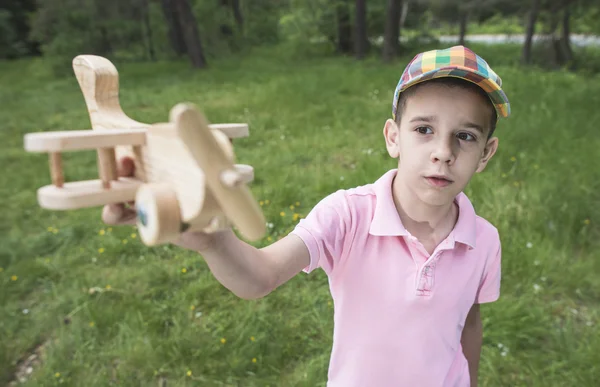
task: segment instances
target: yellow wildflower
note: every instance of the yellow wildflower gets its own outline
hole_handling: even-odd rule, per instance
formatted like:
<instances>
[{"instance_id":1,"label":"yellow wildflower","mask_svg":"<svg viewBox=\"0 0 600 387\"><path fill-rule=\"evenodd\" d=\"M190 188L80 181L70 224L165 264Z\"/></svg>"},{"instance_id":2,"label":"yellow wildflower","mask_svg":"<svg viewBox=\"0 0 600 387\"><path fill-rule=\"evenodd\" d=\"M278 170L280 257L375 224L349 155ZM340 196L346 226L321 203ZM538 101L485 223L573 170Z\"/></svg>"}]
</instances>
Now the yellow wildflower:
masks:
<instances>
[{"instance_id":1,"label":"yellow wildflower","mask_svg":"<svg viewBox=\"0 0 600 387\"><path fill-rule=\"evenodd\" d=\"M294 221L298 220L299 216L299 215L298 213L294 213L293 218Z\"/></svg>"},{"instance_id":2,"label":"yellow wildflower","mask_svg":"<svg viewBox=\"0 0 600 387\"><path fill-rule=\"evenodd\" d=\"M256 358L252 358L252 362L255 363L257 362L257 359Z\"/></svg>"},{"instance_id":3,"label":"yellow wildflower","mask_svg":"<svg viewBox=\"0 0 600 387\"><path fill-rule=\"evenodd\" d=\"M227 343L226 342L226 339L225 338L221 338L220 342L223 344Z\"/></svg>"},{"instance_id":4,"label":"yellow wildflower","mask_svg":"<svg viewBox=\"0 0 600 387\"><path fill-rule=\"evenodd\" d=\"M13 275L11 277L12 282L13 281L17 281L18 277L19 276Z\"/></svg>"},{"instance_id":5,"label":"yellow wildflower","mask_svg":"<svg viewBox=\"0 0 600 387\"><path fill-rule=\"evenodd\" d=\"M89 325L90 327L94 327L95 325L96 324L92 321L88 323L90 324Z\"/></svg>"},{"instance_id":6,"label":"yellow wildflower","mask_svg":"<svg viewBox=\"0 0 600 387\"><path fill-rule=\"evenodd\" d=\"M111 285L108 284L104 287L108 290L110 290L111 289Z\"/></svg>"},{"instance_id":7,"label":"yellow wildflower","mask_svg":"<svg viewBox=\"0 0 600 387\"><path fill-rule=\"evenodd\" d=\"M193 306L192 304L190 307L190 310L194 310L195 308L194 304Z\"/></svg>"},{"instance_id":8,"label":"yellow wildflower","mask_svg":"<svg viewBox=\"0 0 600 387\"><path fill-rule=\"evenodd\" d=\"M129 236L133 239L137 238L137 234L135 233L133 233Z\"/></svg>"},{"instance_id":9,"label":"yellow wildflower","mask_svg":"<svg viewBox=\"0 0 600 387\"><path fill-rule=\"evenodd\" d=\"M105 236L106 231L103 229L102 228L99 232L99 235L103 236L104 234Z\"/></svg>"},{"instance_id":10,"label":"yellow wildflower","mask_svg":"<svg viewBox=\"0 0 600 387\"><path fill-rule=\"evenodd\" d=\"M187 269L186 268L182 268L181 271L182 273L186 273L187 271Z\"/></svg>"},{"instance_id":11,"label":"yellow wildflower","mask_svg":"<svg viewBox=\"0 0 600 387\"><path fill-rule=\"evenodd\" d=\"M190 370L188 370L186 374L187 374L188 377L192 376L192 371Z\"/></svg>"},{"instance_id":12,"label":"yellow wildflower","mask_svg":"<svg viewBox=\"0 0 600 387\"><path fill-rule=\"evenodd\" d=\"M262 206L264 205L264 201L261 200L259 203L261 207Z\"/></svg>"},{"instance_id":13,"label":"yellow wildflower","mask_svg":"<svg viewBox=\"0 0 600 387\"><path fill-rule=\"evenodd\" d=\"M516 181L512 184L516 187L518 187L520 183L517 181Z\"/></svg>"},{"instance_id":14,"label":"yellow wildflower","mask_svg":"<svg viewBox=\"0 0 600 387\"><path fill-rule=\"evenodd\" d=\"M56 372L54 376L57 378L58 378L62 375L58 372Z\"/></svg>"},{"instance_id":15,"label":"yellow wildflower","mask_svg":"<svg viewBox=\"0 0 600 387\"><path fill-rule=\"evenodd\" d=\"M0 268L0 272L3 272L4 269L1 267Z\"/></svg>"},{"instance_id":16,"label":"yellow wildflower","mask_svg":"<svg viewBox=\"0 0 600 387\"><path fill-rule=\"evenodd\" d=\"M50 232L54 231L53 230L53 228L54 227L51 226L47 227L47 231Z\"/></svg>"},{"instance_id":17,"label":"yellow wildflower","mask_svg":"<svg viewBox=\"0 0 600 387\"><path fill-rule=\"evenodd\" d=\"M514 156L512 156L510 160L514 162L516 161L516 157Z\"/></svg>"},{"instance_id":18,"label":"yellow wildflower","mask_svg":"<svg viewBox=\"0 0 600 387\"><path fill-rule=\"evenodd\" d=\"M268 240L269 242L272 241L272 237L270 236L268 236L267 238L267 242Z\"/></svg>"},{"instance_id":19,"label":"yellow wildflower","mask_svg":"<svg viewBox=\"0 0 600 387\"><path fill-rule=\"evenodd\" d=\"M102 247L98 249L98 253L102 254L102 253L106 250Z\"/></svg>"},{"instance_id":20,"label":"yellow wildflower","mask_svg":"<svg viewBox=\"0 0 600 387\"><path fill-rule=\"evenodd\" d=\"M107 230L109 233L112 232L112 228L109 227Z\"/></svg>"},{"instance_id":21,"label":"yellow wildflower","mask_svg":"<svg viewBox=\"0 0 600 387\"><path fill-rule=\"evenodd\" d=\"M285 212L281 211L283 212L280 212L280 216L283 217L285 216Z\"/></svg>"},{"instance_id":22,"label":"yellow wildflower","mask_svg":"<svg viewBox=\"0 0 600 387\"><path fill-rule=\"evenodd\" d=\"M127 244L129 242L125 239L123 239L122 242L123 244Z\"/></svg>"},{"instance_id":23,"label":"yellow wildflower","mask_svg":"<svg viewBox=\"0 0 600 387\"><path fill-rule=\"evenodd\" d=\"M253 335L252 337L251 335L250 340L254 342L255 341L255 337Z\"/></svg>"},{"instance_id":24,"label":"yellow wildflower","mask_svg":"<svg viewBox=\"0 0 600 387\"><path fill-rule=\"evenodd\" d=\"M269 204L271 202L268 200L269 199L265 200L265 204Z\"/></svg>"},{"instance_id":25,"label":"yellow wildflower","mask_svg":"<svg viewBox=\"0 0 600 387\"><path fill-rule=\"evenodd\" d=\"M300 206L300 202L296 202L295 204L296 206Z\"/></svg>"},{"instance_id":26,"label":"yellow wildflower","mask_svg":"<svg viewBox=\"0 0 600 387\"><path fill-rule=\"evenodd\" d=\"M292 210L294 210L295 206L294 205L290 205L290 207L288 207Z\"/></svg>"},{"instance_id":27,"label":"yellow wildflower","mask_svg":"<svg viewBox=\"0 0 600 387\"><path fill-rule=\"evenodd\" d=\"M590 219L585 219L583 223L586 225L589 225L590 223Z\"/></svg>"}]
</instances>

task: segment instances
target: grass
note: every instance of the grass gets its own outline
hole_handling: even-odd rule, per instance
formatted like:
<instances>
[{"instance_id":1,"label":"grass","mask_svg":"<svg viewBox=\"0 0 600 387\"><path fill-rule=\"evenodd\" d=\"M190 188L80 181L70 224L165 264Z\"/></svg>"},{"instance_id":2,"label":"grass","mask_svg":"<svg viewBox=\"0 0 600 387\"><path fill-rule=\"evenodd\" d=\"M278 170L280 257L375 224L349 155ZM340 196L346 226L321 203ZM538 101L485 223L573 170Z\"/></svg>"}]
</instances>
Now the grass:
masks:
<instances>
[{"instance_id":1,"label":"grass","mask_svg":"<svg viewBox=\"0 0 600 387\"><path fill-rule=\"evenodd\" d=\"M173 247L146 248L131 227L109 228L100 223L99 208L57 213L38 208L34 190L49 183L47 156L23 152L23 136L27 132L89 128L89 119L75 77L54 78L40 59L0 64L0 164L4 173L0 174L0 360L0 385L7 385L28 355L40 346L41 365L36 365L24 386L54 386L157 385L166 380L170 386L324 386L332 340L332 307L325 274L299 275L264 299L253 301L238 300L213 278L201 257ZM475 178L466 191L480 214L499 227L503 243L503 280L501 300L482 307L485 331L480 370L481 386L594 386L600 375L600 264L598 245L600 234L600 181L597 128L600 117L600 77L519 68L506 61L506 51L518 58L518 49L477 47L502 76L513 106L513 117L499 124L500 149L486 171ZM170 107L181 101L198 103L212 122L248 122L252 135L236 141L238 161L255 166L256 176L252 189L272 227L267 238L255 244L259 248L287 233L320 199L335 190L370 183L395 164L385 151L381 130L389 113L393 89L404 65L413 53L388 66L373 57L359 63L347 58L286 56L284 51L268 49L243 58L232 58L213 63L210 70L192 72L187 63L116 63L121 75L121 103L131 118L146 122L166 121ZM97 172L94 152L65 154L66 180L95 178Z\"/></svg>"}]
</instances>

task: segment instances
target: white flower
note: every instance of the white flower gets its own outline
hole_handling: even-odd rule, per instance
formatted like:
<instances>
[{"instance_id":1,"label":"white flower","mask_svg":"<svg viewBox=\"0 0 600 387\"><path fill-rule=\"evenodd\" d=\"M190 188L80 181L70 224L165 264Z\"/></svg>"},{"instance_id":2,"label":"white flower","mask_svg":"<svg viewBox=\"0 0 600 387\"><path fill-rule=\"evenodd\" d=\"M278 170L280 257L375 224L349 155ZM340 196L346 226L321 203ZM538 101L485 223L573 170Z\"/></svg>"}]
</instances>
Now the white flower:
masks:
<instances>
[{"instance_id":1,"label":"white flower","mask_svg":"<svg viewBox=\"0 0 600 387\"><path fill-rule=\"evenodd\" d=\"M343 181L344 180L344 176L340 176L340 180Z\"/></svg>"},{"instance_id":2,"label":"white flower","mask_svg":"<svg viewBox=\"0 0 600 387\"><path fill-rule=\"evenodd\" d=\"M198 318L200 318L202 316L202 312L199 311L195 313L195 317Z\"/></svg>"},{"instance_id":3,"label":"white flower","mask_svg":"<svg viewBox=\"0 0 600 387\"><path fill-rule=\"evenodd\" d=\"M573 308L572 310L571 308L571 312L575 315L577 315L579 313L578 310Z\"/></svg>"},{"instance_id":4,"label":"white flower","mask_svg":"<svg viewBox=\"0 0 600 387\"><path fill-rule=\"evenodd\" d=\"M536 260L535 259L534 264L535 266L539 266L540 265L540 261Z\"/></svg>"},{"instance_id":5,"label":"white flower","mask_svg":"<svg viewBox=\"0 0 600 387\"><path fill-rule=\"evenodd\" d=\"M535 293L536 291L536 293L540 291L541 290L541 286L537 284L535 284L533 285L534 291Z\"/></svg>"},{"instance_id":6,"label":"white flower","mask_svg":"<svg viewBox=\"0 0 600 387\"><path fill-rule=\"evenodd\" d=\"M27 309L23 309L22 313L23 311L23 314L28 314L29 312L29 310Z\"/></svg>"},{"instance_id":7,"label":"white flower","mask_svg":"<svg viewBox=\"0 0 600 387\"><path fill-rule=\"evenodd\" d=\"M280 137L281 140L284 140L285 139L285 135L282 134Z\"/></svg>"},{"instance_id":8,"label":"white flower","mask_svg":"<svg viewBox=\"0 0 600 387\"><path fill-rule=\"evenodd\" d=\"M533 246L531 242L527 242L526 247L528 248L532 248L532 246Z\"/></svg>"}]
</instances>

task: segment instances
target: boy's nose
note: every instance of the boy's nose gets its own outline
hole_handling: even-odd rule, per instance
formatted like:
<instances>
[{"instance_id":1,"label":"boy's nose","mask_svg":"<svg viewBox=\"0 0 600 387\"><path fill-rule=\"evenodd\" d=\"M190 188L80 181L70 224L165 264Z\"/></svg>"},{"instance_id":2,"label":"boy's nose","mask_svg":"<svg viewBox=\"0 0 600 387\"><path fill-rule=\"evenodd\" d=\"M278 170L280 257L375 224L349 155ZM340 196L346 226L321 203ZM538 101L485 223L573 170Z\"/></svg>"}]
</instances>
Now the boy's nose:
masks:
<instances>
[{"instance_id":1,"label":"boy's nose","mask_svg":"<svg viewBox=\"0 0 600 387\"><path fill-rule=\"evenodd\" d=\"M454 153L452 148L452 144L448 141L438 141L435 146L431 154L431 159L433 162L452 163L454 160Z\"/></svg>"}]
</instances>

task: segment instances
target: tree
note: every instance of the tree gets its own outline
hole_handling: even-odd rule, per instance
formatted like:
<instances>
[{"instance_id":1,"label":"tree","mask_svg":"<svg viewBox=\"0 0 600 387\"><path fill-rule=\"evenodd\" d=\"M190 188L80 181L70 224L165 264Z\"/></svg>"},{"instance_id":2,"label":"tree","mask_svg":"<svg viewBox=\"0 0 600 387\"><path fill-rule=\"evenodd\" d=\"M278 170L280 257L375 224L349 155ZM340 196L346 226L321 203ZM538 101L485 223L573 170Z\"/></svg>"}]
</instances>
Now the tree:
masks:
<instances>
[{"instance_id":1,"label":"tree","mask_svg":"<svg viewBox=\"0 0 600 387\"><path fill-rule=\"evenodd\" d=\"M173 0L161 0L161 4L165 20L167 27L168 35L171 46L176 55L179 56L186 54L186 46L182 28L175 8L174 4L172 4Z\"/></svg>"},{"instance_id":2,"label":"tree","mask_svg":"<svg viewBox=\"0 0 600 387\"><path fill-rule=\"evenodd\" d=\"M540 0L531 0L531 7L528 15L526 29L525 40L522 52L521 62L525 64L531 64L531 53L533 36L535 32L535 25L539 12Z\"/></svg>"},{"instance_id":3,"label":"tree","mask_svg":"<svg viewBox=\"0 0 600 387\"><path fill-rule=\"evenodd\" d=\"M365 58L369 45L368 41L367 22L367 9L366 0L356 0L355 7L355 16L356 14L355 23L355 56L358 60Z\"/></svg>"},{"instance_id":4,"label":"tree","mask_svg":"<svg viewBox=\"0 0 600 387\"><path fill-rule=\"evenodd\" d=\"M205 68L207 64L204 54L200 38L197 22L189 0L171 0L174 7L176 16L182 29L186 50L189 57L194 68Z\"/></svg>"},{"instance_id":5,"label":"tree","mask_svg":"<svg viewBox=\"0 0 600 387\"><path fill-rule=\"evenodd\" d=\"M387 14L385 28L383 52L383 60L386 62L390 62L395 56L399 54L400 48L399 44L400 32L401 11L402 7L402 0L388 0L387 7Z\"/></svg>"},{"instance_id":6,"label":"tree","mask_svg":"<svg viewBox=\"0 0 600 387\"><path fill-rule=\"evenodd\" d=\"M336 48L338 53L344 54L348 54L352 52L353 43L352 28L350 12L349 0L338 0L336 3L336 7L335 11L337 26L337 33Z\"/></svg>"}]
</instances>

